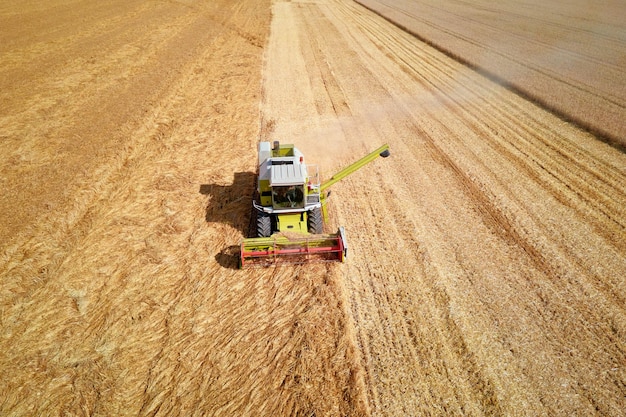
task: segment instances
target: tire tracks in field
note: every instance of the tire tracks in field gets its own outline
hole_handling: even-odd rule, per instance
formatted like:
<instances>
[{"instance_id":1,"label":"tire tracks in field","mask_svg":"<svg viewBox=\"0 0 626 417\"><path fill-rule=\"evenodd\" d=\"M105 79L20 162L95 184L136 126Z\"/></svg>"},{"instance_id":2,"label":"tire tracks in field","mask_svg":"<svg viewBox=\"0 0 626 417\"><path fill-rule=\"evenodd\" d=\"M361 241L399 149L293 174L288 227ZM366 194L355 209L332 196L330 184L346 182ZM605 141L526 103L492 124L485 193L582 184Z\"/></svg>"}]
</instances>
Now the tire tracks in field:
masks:
<instances>
[{"instance_id":1,"label":"tire tracks in field","mask_svg":"<svg viewBox=\"0 0 626 417\"><path fill-rule=\"evenodd\" d=\"M615 247L617 253L626 251L626 242L624 238L626 213L623 203L626 199L625 190L619 179L624 174L615 167L597 159L580 147L575 147L553 128L532 117L515 102L508 100L506 104L512 111L496 113L485 97L496 98L501 101L503 97L481 84L474 82L461 83L453 78L441 78L442 73L453 74L458 71L438 58L431 55L429 65L422 65L414 52L405 48L401 43L384 33L370 29L372 36L397 53L394 57L401 65L406 65L412 78L434 94L439 95L446 111L465 123L502 157L508 159L515 168L535 181L538 186L545 188L564 205L586 216L592 216L594 229ZM485 186L478 181L479 176L471 173L471 167L460 168L452 159L450 149L444 150L416 123L416 130L418 134L429 139L429 145L434 157L450 168L468 191L468 196L476 200L475 207L492 228L514 244L519 244L535 260L536 264L554 278L559 273L549 266L545 257L533 244L532 236L522 236L518 230L524 230L494 204L494 196L486 193ZM569 248L559 246L578 266L582 265L580 260ZM472 103L471 111L464 110L468 103L465 97L478 97L481 101ZM490 169L480 160L480 156L473 155L474 165L481 165L487 173ZM441 129L447 137L455 138L456 134L444 124ZM619 303L624 301L616 291L604 289ZM522 208L527 205L509 192L509 198ZM538 217L532 217L535 224L544 224ZM368 28L367 21L361 21L361 27ZM463 148L461 138L454 140ZM433 72L431 68L436 67L443 72ZM536 132L547 134L546 138L540 137ZM525 210L531 217L533 210ZM601 277L596 276L598 283Z\"/></svg>"},{"instance_id":2,"label":"tire tracks in field","mask_svg":"<svg viewBox=\"0 0 626 417\"><path fill-rule=\"evenodd\" d=\"M311 82L313 86L320 83L324 86L325 94L319 92L315 92L317 110L320 115L327 113L324 103L330 102L332 106L332 111L337 117L348 116L352 115L343 92L335 77L330 63L325 57L322 51L320 44L315 37L306 37L302 36L301 40L303 47L303 57L312 57L312 62L307 62L306 68L310 71L309 78L320 82ZM304 5L300 7L307 9L306 12L312 14L314 20L318 20L323 19L323 15L317 6L311 5ZM315 33L316 29L311 23L310 18L302 19L306 29L303 33ZM326 45L334 41L326 35L323 39L323 44ZM318 99L325 96L329 99L328 100ZM321 32L318 36L324 36Z\"/></svg>"},{"instance_id":3,"label":"tire tracks in field","mask_svg":"<svg viewBox=\"0 0 626 417\"><path fill-rule=\"evenodd\" d=\"M447 311L449 297L445 290L435 284L437 277L436 273L424 278L423 266L412 262L412 256L405 257L401 270L392 263L383 271L375 260L386 258L386 251L377 249L385 242L393 242L401 253L414 252L416 260L424 259L423 249L414 247L402 249L402 242L413 242L415 238L411 233L415 228L407 218L406 223L392 224L377 223L378 229L375 235L358 237L357 251L369 254L358 264L359 276L368 277L364 282L364 287L352 289L363 294L356 300L352 294L352 313L356 322L363 326L374 322L382 324L381 330L388 345L382 347L379 342L364 337L363 333L359 333L358 344L363 352L362 361L368 373L369 396L374 412L381 411L392 398L403 399L392 403L402 405L403 412L410 413L420 409L427 412L423 404L446 402L444 398L457 398L454 406L461 410L465 407L473 407L463 403L463 398L472 391L471 398L479 398L481 413L499 413L498 400L489 378L481 370L465 342L462 332ZM450 389L448 393L430 394L427 386L413 375L406 374L403 386L389 385L385 391L376 391L382 387L376 381L390 379L387 371L370 362L373 355L382 355L381 348L391 357L403 352L405 358L415 358L421 365L423 374L445 374L452 371L459 379L449 376ZM396 303L394 289L411 284L405 281L401 286L394 280L399 277L406 279L406 269L420 271L420 292L428 292L438 307L430 312L440 325L435 338L419 331L406 316L407 303ZM442 339L452 350L447 359L456 365L449 368L431 369L430 361L437 362L435 350L429 351L422 348L424 344L431 346L437 345ZM336 66L340 55L345 56L344 51L348 48L343 42L338 44L339 35L326 36L338 45L328 48L329 42L324 43L327 58L317 60ZM360 129L361 123L339 122L347 140L358 140L368 129ZM392 212L397 216L403 210L393 203L393 197L383 201L366 192L369 198L388 208L380 212L385 213ZM363 219L375 219L376 203L370 202ZM368 84L367 75L354 75L371 88L379 88L373 78ZM369 178L379 184L373 189L389 189L390 183L383 184L377 175ZM359 225L357 220L352 220L352 228L364 231L372 227L366 223ZM347 212L363 212L363 207L351 207L348 202ZM404 338L390 332L398 327L403 329ZM376 297L386 297L386 302L371 304ZM370 130L378 130L373 123L363 120ZM336 67L340 76L345 75L345 62L342 68ZM423 392L405 388L409 386L423 387ZM469 381L459 386L455 385L460 380ZM408 345L402 340L413 340ZM445 383L439 382L438 387L444 387ZM324 26L328 27L329 23L324 21ZM356 191L364 189L355 186ZM402 392L394 392L394 387ZM373 185L369 181L368 188Z\"/></svg>"},{"instance_id":4,"label":"tire tracks in field","mask_svg":"<svg viewBox=\"0 0 626 417\"><path fill-rule=\"evenodd\" d=\"M397 404L392 415L419 413L427 414L446 403L446 412L454 414L473 413L495 415L503 413L491 379L483 370L472 349L466 344L466 335L453 316L450 308L451 298L447 288L440 283L440 272L431 263L429 249L416 239L415 230L420 228L407 214L401 214L404 210L396 201L401 190L376 197L370 193L367 208L348 207L348 211L362 211L361 220L351 221L353 230L371 230L373 225L374 233L360 233L357 237L350 235L357 252L363 254L357 263L351 263L349 268L362 277L367 277L360 286L353 283L352 313L359 326L366 328L376 325L383 338L364 337L367 332L359 333L359 344L369 376L369 393L375 414L385 409L388 402ZM376 175L372 175L368 187L383 190L391 189L393 183L381 173L385 167L377 169ZM383 356L398 361L412 361L411 371L381 359L383 366L373 364L371 359ZM394 223L379 218L381 213L394 213ZM395 371L403 384L399 385L390 376ZM403 262L395 262L393 253L402 254ZM379 259L390 259L381 265Z\"/></svg>"},{"instance_id":5,"label":"tire tracks in field","mask_svg":"<svg viewBox=\"0 0 626 417\"><path fill-rule=\"evenodd\" d=\"M417 129L418 137L424 139L432 156L463 188L475 211L482 214L482 222L496 232L513 248L522 248L540 274L524 275L526 285L535 297L527 307L531 313L540 315L540 326L546 334L559 335L564 325L579 315L585 318L576 324L576 328L591 339L604 339L618 358L624 357L623 345L620 340L624 330L623 321L609 319L623 312L623 296L620 292L619 278L607 276L593 270L575 242L560 242L559 231L538 217L542 213L515 194L515 183L504 183L506 176L498 179L498 171L486 164L493 155L481 155L469 146L481 137L481 149L491 149L504 168L509 160L512 169L520 173L529 191L538 185L543 194L554 198L584 222L588 211L594 214L594 229L608 244L609 253L617 255L618 259L609 261L618 271L624 267L619 261L623 232L622 218L624 194L620 179L624 175L614 157L611 164L597 148L591 153L584 143L576 144L567 138L566 134L581 135L575 129L552 126L543 122L541 117L527 114L529 106L522 108L516 98L506 100L493 90L482 90L476 87L465 94L448 88L449 82L436 73L421 74L427 69L420 65L418 59L400 59L392 52L403 49L389 40L376 43L382 53L405 66L406 72L426 88L433 91L449 116L425 110L426 115L420 119L415 116L414 106L398 101L397 105L406 106L405 113L415 118L410 129ZM586 381L579 388L587 400L594 402L588 379L570 362L568 371ZM467 96L489 97L504 105L510 112L491 108L483 103L468 102ZM458 136L459 128L453 119L459 119L470 128L474 142ZM553 355L573 342L562 335L566 338L548 342ZM391 234L387 238L369 239L360 249L365 251L397 236ZM423 152L421 141L416 144L403 140L418 161ZM368 26L365 17L358 27L373 34L371 38L380 38L380 33ZM426 130L420 127L420 120L429 116L437 126ZM562 296L582 307L580 312L574 312L563 304ZM383 276L373 266L370 273L359 274L378 278ZM592 307L585 304L587 297L602 301ZM558 402L543 404L544 409L559 409ZM398 221L400 209L380 211L393 214L393 218ZM345 22L360 14L348 11L344 13ZM371 265L386 254L373 252ZM459 258L467 273L475 267ZM497 313L486 306L492 317L490 321L497 323ZM443 64L443 71L453 74L458 71ZM477 78L464 79L465 84L481 83ZM613 386L621 385L617 377L609 383ZM372 287L371 294L380 294L382 290ZM524 372L531 380L535 377L530 370ZM565 261L556 255L563 252L567 254ZM601 328L588 328L596 323L603 323ZM533 277L541 276L542 282L534 282ZM489 110L501 116L495 120ZM361 345L368 345L368 341L361 338ZM408 47L404 56L412 56ZM547 136L543 139L533 129ZM406 183L411 183L411 176L406 176ZM442 63L435 60L434 66L439 67ZM543 243L544 236L553 240ZM481 283L472 283L479 290ZM577 278L577 271L585 271ZM358 138L355 133L347 138ZM357 229L366 230L367 224ZM504 195L495 196L496 190ZM412 239L408 232L404 238Z\"/></svg>"},{"instance_id":6,"label":"tire tracks in field","mask_svg":"<svg viewBox=\"0 0 626 417\"><path fill-rule=\"evenodd\" d=\"M553 127L530 115L517 102L508 100L506 104L512 111L489 113L493 109L485 103L472 103L472 112L465 110L468 103L463 97L496 97L482 85L475 82L450 86L451 80L442 79L439 74L456 72L448 65L435 57L435 66L444 72L431 72L427 66L401 61L413 70L413 78L442 96L447 111L466 123L501 156L509 160L512 166L524 173L563 204L593 223L595 231L604 237L606 242L614 246L614 253L618 256L626 250L624 236L625 227L623 221L626 217L623 203L626 199L622 178L623 172L618 165L607 163L567 140ZM434 155L455 172L460 183L464 184L470 197L477 199L476 209L485 213L486 223L512 237L511 242L518 244L535 260L538 266L555 279L561 274L535 246L537 239L525 232L525 236L519 235L525 228L511 222L511 213L502 212L495 203L495 195L486 194L485 186L478 181L481 175L472 174L468 167L459 168L449 155L455 154L450 147L443 151L431 138L429 142L434 149ZM606 277L592 271L593 285L616 305L623 305L624 296L617 292L620 285L605 283ZM584 269L590 269L571 248L554 241L559 250L567 254L573 264ZM525 213L530 216L535 224L546 227L527 205L509 191L509 198L520 207L526 207ZM457 135L443 124L441 128L450 138ZM384 45L394 45L389 49L397 51L403 49L388 39ZM474 165L481 165L488 169L480 160L479 156L475 154ZM420 134L424 137L430 137L422 128ZM455 142L462 148L462 141L459 137ZM452 93L447 92L440 86L447 86ZM493 135L494 124L499 134ZM537 132L548 134L544 139ZM502 120L494 118L494 114L500 116ZM546 229L544 233L549 236L550 231ZM461 87L468 92L459 92Z\"/></svg>"},{"instance_id":7,"label":"tire tracks in field","mask_svg":"<svg viewBox=\"0 0 626 417\"><path fill-rule=\"evenodd\" d=\"M360 362L366 372L365 385L352 399L365 396L370 415L456 415L513 414L522 410L530 414L609 412L622 406L623 374L614 366L624 358L623 286L618 275L626 269L621 254L623 183L624 174L613 148L597 144L595 140L428 47L352 2L326 1L274 2L273 49L266 58L266 93L261 113L266 119L263 135L293 138L295 143L327 154L327 166L342 165L389 140L393 157L375 164L333 186L333 195L339 195L339 208L330 210L347 229L350 248L349 264L343 266L346 304L355 326L355 336L346 336L360 351Z\"/></svg>"}]
</instances>

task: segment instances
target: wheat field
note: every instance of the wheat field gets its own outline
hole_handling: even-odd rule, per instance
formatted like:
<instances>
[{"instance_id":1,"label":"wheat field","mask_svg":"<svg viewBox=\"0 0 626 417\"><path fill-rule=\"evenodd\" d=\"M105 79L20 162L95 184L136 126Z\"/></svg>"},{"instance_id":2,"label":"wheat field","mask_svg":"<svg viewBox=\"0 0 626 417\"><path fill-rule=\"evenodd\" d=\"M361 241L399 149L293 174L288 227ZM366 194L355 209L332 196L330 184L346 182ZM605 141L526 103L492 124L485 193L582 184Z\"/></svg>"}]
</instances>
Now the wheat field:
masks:
<instances>
[{"instance_id":1,"label":"wheat field","mask_svg":"<svg viewBox=\"0 0 626 417\"><path fill-rule=\"evenodd\" d=\"M441 11L430 2L392 2L393 10L406 17L421 7L420 24L386 14L390 2L335 0L246 0L226 1L68 0L0 2L0 262L0 416L383 416L516 415L622 415L626 405L626 157L616 144L624 127L623 119L612 117L606 131L577 121L552 105L520 92L520 79L507 84L475 68L473 50L462 56L419 25L441 26ZM333 187L327 233L345 225L350 249L347 262L237 270L237 245L249 232L259 139L294 143L326 177L383 143L390 143L392 157L378 160ZM479 0L451 3L448 12L473 9L476 19L494 14ZM608 74L591 91L601 103L606 97ZM568 15L554 5L544 16L551 23ZM498 6L533 27L509 1ZM453 33L466 39L475 20ZM594 56L609 75L614 65ZM600 42L613 33L586 33ZM610 46L621 49L623 41L611 38ZM570 80L574 89L588 78Z\"/></svg>"}]
</instances>

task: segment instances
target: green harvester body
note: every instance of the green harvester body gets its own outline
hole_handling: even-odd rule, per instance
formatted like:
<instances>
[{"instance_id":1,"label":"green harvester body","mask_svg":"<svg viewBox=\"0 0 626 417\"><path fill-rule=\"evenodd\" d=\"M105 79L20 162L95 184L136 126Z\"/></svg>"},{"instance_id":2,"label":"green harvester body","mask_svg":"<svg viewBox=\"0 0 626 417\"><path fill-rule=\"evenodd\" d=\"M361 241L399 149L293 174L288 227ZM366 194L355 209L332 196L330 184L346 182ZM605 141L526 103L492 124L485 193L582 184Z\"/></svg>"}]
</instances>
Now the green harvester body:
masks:
<instances>
[{"instance_id":1,"label":"green harvester body","mask_svg":"<svg viewBox=\"0 0 626 417\"><path fill-rule=\"evenodd\" d=\"M331 192L325 192L329 187L381 156L385 157L389 156L389 145L384 145L343 169L324 182L321 182L317 165L306 165L302 154L293 144L283 145L278 142L259 142L259 161L257 187L257 196L253 202L253 214L256 225L255 236L242 240L240 254L240 266L276 264L281 262L292 263L302 263L315 260L336 261L344 261L347 254L347 246L344 230L341 226L336 234L323 234L323 223L327 221L326 201Z\"/></svg>"}]
</instances>

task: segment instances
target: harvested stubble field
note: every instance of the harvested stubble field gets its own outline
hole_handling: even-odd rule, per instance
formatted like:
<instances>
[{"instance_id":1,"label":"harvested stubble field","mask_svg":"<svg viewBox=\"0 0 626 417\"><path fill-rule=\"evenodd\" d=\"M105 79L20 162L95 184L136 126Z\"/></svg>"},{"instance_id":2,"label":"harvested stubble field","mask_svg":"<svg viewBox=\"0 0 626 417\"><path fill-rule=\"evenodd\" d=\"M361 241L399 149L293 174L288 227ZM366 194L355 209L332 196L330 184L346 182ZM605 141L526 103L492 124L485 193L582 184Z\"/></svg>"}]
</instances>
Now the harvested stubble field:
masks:
<instances>
[{"instance_id":1,"label":"harvested stubble field","mask_svg":"<svg viewBox=\"0 0 626 417\"><path fill-rule=\"evenodd\" d=\"M459 61L429 33L403 20L399 25L350 0L251 1L50 0L0 3L0 290L0 415L303 416L537 415L621 415L626 406L626 155L567 121L566 111L548 112L515 80L503 87L506 74L488 75L473 65L471 51ZM234 269L233 248L247 231L259 138L295 143L327 175L384 142L390 143L393 157L378 161L333 187L330 230L344 224L351 244L348 263L245 270ZM623 70L599 74L585 88L622 106L610 123L624 139L624 96ZM524 2L517 13L516 45L531 52L542 31L526 13L534 3ZM594 55L594 62L624 68L624 34L587 29L588 38L619 53L609 61ZM493 15L481 1L449 2L451 11L472 6L472 19L454 20L453 34ZM421 8L420 19L441 28L441 18L425 0L410 4ZM541 15L549 22L573 15L555 6ZM378 1L406 13L415 14L406 4ZM530 25L534 40L524 43L524 24ZM625 10L615 1L613 17Z\"/></svg>"}]
</instances>

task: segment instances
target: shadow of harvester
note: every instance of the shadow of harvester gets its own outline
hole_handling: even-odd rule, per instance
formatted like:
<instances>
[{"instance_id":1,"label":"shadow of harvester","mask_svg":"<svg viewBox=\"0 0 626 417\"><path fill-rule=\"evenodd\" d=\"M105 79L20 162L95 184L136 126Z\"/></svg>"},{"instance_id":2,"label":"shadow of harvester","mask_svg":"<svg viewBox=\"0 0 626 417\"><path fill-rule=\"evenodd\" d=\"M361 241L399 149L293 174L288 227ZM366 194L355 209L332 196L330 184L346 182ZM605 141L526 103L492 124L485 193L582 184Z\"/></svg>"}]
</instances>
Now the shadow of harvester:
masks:
<instances>
[{"instance_id":1,"label":"shadow of harvester","mask_svg":"<svg viewBox=\"0 0 626 417\"><path fill-rule=\"evenodd\" d=\"M210 197L206 209L206 221L210 223L220 223L227 224L240 231L242 234L247 235L250 221L250 216L252 208L252 201L255 190L256 175L251 172L236 172L232 185L212 184L202 184L200 187L200 193Z\"/></svg>"},{"instance_id":2,"label":"shadow of harvester","mask_svg":"<svg viewBox=\"0 0 626 417\"><path fill-rule=\"evenodd\" d=\"M256 189L256 174L251 172L235 172L233 183L229 185L215 184L202 184L199 191L201 194L209 196L205 218L208 223L218 223L227 224L240 231L243 236L249 236L251 224L252 204L253 197ZM232 268L236 268L238 264L238 246L231 246L224 249L214 257L223 267Z\"/></svg>"}]
</instances>

